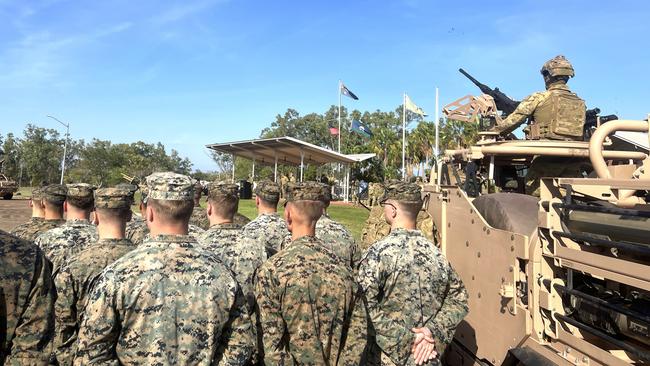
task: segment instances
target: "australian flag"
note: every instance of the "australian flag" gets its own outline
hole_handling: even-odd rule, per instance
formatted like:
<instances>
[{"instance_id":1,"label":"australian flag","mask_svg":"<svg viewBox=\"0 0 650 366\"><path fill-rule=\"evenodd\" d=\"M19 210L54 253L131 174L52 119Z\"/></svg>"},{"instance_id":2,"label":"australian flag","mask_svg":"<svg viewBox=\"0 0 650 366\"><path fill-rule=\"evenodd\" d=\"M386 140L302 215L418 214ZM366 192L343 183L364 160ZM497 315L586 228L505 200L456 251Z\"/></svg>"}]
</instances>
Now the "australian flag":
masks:
<instances>
[{"instance_id":1,"label":"australian flag","mask_svg":"<svg viewBox=\"0 0 650 366\"><path fill-rule=\"evenodd\" d=\"M342 83L340 85L340 93L355 100L356 100L360 99L353 93Z\"/></svg>"},{"instance_id":2,"label":"australian flag","mask_svg":"<svg viewBox=\"0 0 650 366\"><path fill-rule=\"evenodd\" d=\"M373 135L372 131L366 126L361 122L357 120L353 120L351 124L351 130L355 132L366 138L371 138Z\"/></svg>"}]
</instances>

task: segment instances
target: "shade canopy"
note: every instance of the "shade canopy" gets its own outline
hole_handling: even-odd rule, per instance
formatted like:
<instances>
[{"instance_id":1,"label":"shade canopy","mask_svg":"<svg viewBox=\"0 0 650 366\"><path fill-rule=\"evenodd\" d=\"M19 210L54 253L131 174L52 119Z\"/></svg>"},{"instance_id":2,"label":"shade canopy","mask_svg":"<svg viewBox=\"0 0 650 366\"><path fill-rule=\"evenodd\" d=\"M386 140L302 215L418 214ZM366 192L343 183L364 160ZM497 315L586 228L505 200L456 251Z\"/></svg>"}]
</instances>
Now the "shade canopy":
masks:
<instances>
[{"instance_id":1,"label":"shade canopy","mask_svg":"<svg viewBox=\"0 0 650 366\"><path fill-rule=\"evenodd\" d=\"M346 155L302 141L292 137L280 137L276 138L259 139L206 145L207 148L220 152L246 158L254 161L259 164L272 165L276 163L276 157L278 164L283 165L300 166L302 161L303 164L316 165L322 165L330 163L338 163L349 164L366 160L375 156L375 154L360 154Z\"/></svg>"}]
</instances>

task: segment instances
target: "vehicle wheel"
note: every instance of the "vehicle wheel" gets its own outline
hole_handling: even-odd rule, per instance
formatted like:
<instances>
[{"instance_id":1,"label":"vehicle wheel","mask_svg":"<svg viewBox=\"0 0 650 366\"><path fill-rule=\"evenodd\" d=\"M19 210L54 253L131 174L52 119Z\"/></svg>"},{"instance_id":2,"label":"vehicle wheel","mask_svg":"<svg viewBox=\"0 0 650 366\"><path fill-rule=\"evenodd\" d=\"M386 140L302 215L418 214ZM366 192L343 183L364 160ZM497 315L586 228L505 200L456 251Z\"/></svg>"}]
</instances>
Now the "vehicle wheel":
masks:
<instances>
[{"instance_id":1,"label":"vehicle wheel","mask_svg":"<svg viewBox=\"0 0 650 366\"><path fill-rule=\"evenodd\" d=\"M3 199L8 200L12 199L13 195L13 193L7 193L9 194L5 194L3 197Z\"/></svg>"}]
</instances>

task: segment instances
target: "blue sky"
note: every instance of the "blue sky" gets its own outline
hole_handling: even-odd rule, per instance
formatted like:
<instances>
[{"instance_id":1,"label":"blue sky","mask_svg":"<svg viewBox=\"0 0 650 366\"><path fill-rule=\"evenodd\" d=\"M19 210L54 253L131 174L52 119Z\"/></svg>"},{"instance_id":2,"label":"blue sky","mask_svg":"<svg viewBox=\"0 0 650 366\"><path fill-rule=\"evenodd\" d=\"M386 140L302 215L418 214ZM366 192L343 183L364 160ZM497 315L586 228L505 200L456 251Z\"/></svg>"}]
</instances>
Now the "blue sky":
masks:
<instances>
[{"instance_id":1,"label":"blue sky","mask_svg":"<svg viewBox=\"0 0 650 366\"><path fill-rule=\"evenodd\" d=\"M361 100L343 99L348 107L363 110L391 110L400 104L403 90L429 114L434 114L434 87L439 86L442 105L467 94L477 94L479 90L456 71L461 66L489 86L497 86L513 98L520 99L544 86L539 71L543 62L557 54L565 54L576 67L576 77L569 84L591 107L600 107L604 114L616 113L622 118L644 118L650 111L648 18L650 3L643 1L503 1L482 2L438 1L235 1L219 0L155 1L67 1L63 0L23 1L0 0L0 133L20 133L28 122L50 128L62 127L44 116L51 114L71 124L71 137L89 140L94 137L115 142L160 141L191 159L200 170L216 169L204 151L204 144L254 138L289 106L303 113L322 112L337 101L337 83L340 78Z\"/></svg>"}]
</instances>

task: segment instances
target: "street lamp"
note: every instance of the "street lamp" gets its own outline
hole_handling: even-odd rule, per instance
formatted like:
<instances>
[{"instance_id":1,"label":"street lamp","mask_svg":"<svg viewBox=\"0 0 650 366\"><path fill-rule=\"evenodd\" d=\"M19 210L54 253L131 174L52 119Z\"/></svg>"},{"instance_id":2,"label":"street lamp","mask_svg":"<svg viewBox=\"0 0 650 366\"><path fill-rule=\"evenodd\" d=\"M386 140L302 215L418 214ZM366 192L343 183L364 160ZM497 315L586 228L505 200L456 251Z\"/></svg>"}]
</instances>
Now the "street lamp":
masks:
<instances>
[{"instance_id":1,"label":"street lamp","mask_svg":"<svg viewBox=\"0 0 650 366\"><path fill-rule=\"evenodd\" d=\"M60 184L63 184L63 181L65 169L65 162L67 150L67 146L69 137L69 123L65 123L54 117L50 115L46 116L52 119L53 119L62 125L66 127L66 139L64 145L64 151L62 161L62 169L60 181Z\"/></svg>"}]
</instances>

